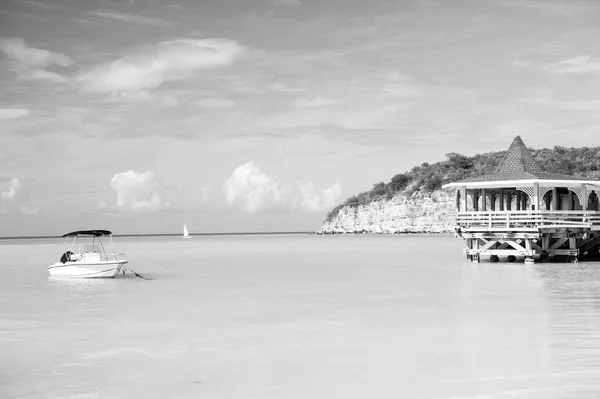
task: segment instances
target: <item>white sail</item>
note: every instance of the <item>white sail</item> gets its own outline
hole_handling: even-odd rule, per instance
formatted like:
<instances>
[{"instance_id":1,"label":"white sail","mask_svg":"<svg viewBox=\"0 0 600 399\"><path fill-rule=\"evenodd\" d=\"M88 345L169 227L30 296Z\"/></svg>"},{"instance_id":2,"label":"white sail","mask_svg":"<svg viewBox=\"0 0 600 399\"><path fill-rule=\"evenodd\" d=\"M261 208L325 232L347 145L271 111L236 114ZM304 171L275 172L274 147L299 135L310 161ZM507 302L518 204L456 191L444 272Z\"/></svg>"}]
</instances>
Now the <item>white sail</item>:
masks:
<instances>
[{"instance_id":1,"label":"white sail","mask_svg":"<svg viewBox=\"0 0 600 399\"><path fill-rule=\"evenodd\" d=\"M187 226L188 225L184 224L183 231L183 236L184 238L188 238L190 237L188 231Z\"/></svg>"}]
</instances>

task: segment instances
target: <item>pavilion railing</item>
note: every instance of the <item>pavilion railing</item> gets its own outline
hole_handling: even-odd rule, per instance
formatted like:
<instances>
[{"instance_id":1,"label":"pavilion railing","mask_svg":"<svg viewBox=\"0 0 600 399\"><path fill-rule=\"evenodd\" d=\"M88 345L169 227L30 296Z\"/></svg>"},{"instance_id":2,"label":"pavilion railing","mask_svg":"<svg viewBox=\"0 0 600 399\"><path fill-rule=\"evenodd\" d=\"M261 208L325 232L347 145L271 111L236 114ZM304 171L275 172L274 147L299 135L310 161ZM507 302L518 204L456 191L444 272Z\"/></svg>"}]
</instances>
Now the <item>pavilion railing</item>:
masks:
<instances>
[{"instance_id":1,"label":"pavilion railing","mask_svg":"<svg viewBox=\"0 0 600 399\"><path fill-rule=\"evenodd\" d=\"M600 212L594 211L482 211L476 211L472 212L458 212L455 216L455 225L464 230L496 230L500 231L509 230L536 230L539 228L589 228L593 230L600 230Z\"/></svg>"}]
</instances>

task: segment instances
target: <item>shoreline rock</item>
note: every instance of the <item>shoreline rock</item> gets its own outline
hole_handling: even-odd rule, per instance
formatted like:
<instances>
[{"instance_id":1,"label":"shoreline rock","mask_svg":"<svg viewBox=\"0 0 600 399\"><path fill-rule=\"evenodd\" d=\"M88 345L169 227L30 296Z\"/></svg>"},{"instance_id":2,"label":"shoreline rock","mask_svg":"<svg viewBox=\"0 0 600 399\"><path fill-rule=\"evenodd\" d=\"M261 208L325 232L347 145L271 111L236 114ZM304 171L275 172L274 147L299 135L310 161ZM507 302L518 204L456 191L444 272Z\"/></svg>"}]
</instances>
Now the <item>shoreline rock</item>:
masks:
<instances>
[{"instance_id":1,"label":"shoreline rock","mask_svg":"<svg viewBox=\"0 0 600 399\"><path fill-rule=\"evenodd\" d=\"M425 193L417 192L409 196L399 194L388 200L381 200L356 207L343 207L335 218L329 221L325 221L319 230L314 233L319 235L330 234L454 234L452 219L455 204L453 195L440 189L431 193Z\"/></svg>"}]
</instances>

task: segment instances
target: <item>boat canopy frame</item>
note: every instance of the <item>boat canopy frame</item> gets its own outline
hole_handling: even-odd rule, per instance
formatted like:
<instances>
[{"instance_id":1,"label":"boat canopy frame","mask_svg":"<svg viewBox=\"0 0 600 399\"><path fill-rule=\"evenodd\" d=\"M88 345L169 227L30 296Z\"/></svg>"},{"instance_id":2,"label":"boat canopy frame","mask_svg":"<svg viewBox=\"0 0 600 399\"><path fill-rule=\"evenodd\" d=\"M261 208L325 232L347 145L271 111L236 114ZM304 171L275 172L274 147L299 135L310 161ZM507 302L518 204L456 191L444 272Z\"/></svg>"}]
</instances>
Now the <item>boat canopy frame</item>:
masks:
<instances>
[{"instance_id":1,"label":"boat canopy frame","mask_svg":"<svg viewBox=\"0 0 600 399\"><path fill-rule=\"evenodd\" d=\"M63 253L67 252L69 238L73 238L68 252L74 253L77 238L81 236L92 237L92 248L99 248L100 259L109 260L103 243L100 237L104 236L108 236L110 244L109 250L112 250L112 255L117 255L112 238L112 232L107 230L82 230L64 234L62 237L62 251ZM83 244L83 251L81 251L81 245L79 245L79 251L77 252L82 254L86 252L86 244ZM96 241L98 241L99 246L96 246Z\"/></svg>"}]
</instances>

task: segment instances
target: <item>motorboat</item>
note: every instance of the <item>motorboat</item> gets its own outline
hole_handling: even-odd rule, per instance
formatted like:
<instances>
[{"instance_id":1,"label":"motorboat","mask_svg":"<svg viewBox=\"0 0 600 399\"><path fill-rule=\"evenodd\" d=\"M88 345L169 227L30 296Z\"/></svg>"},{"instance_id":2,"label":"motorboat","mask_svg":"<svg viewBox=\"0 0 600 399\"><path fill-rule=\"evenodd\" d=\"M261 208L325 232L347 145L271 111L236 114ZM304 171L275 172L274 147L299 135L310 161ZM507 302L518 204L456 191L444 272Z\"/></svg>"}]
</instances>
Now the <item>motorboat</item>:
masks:
<instances>
[{"instance_id":1,"label":"motorboat","mask_svg":"<svg viewBox=\"0 0 600 399\"><path fill-rule=\"evenodd\" d=\"M187 239L187 238L191 238L191 236L190 236L188 231L187 226L188 225L184 224L183 229L183 234L182 238Z\"/></svg>"},{"instance_id":2,"label":"motorboat","mask_svg":"<svg viewBox=\"0 0 600 399\"><path fill-rule=\"evenodd\" d=\"M53 277L84 278L111 278L116 276L120 272L125 273L127 261L124 253L117 253L114 248L114 244L112 238L112 232L107 230L82 230L69 233L62 236L62 255L59 261L48 267L49 274ZM103 236L110 246L108 250L105 249L104 244L101 238Z\"/></svg>"}]
</instances>

